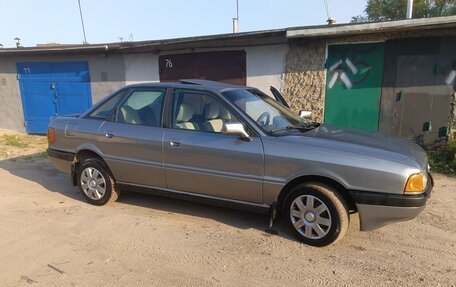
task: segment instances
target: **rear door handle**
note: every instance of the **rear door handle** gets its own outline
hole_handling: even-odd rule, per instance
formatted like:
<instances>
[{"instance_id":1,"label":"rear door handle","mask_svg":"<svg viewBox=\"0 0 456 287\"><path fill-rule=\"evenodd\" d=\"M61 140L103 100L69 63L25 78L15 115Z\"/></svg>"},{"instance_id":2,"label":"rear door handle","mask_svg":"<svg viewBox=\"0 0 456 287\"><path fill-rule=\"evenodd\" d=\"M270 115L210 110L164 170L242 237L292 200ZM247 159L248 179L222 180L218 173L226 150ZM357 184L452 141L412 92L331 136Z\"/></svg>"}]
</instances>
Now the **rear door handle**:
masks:
<instances>
[{"instance_id":1,"label":"rear door handle","mask_svg":"<svg viewBox=\"0 0 456 287\"><path fill-rule=\"evenodd\" d=\"M108 138L113 138L114 136L114 134L112 133L105 133L105 137Z\"/></svg>"},{"instance_id":2,"label":"rear door handle","mask_svg":"<svg viewBox=\"0 0 456 287\"><path fill-rule=\"evenodd\" d=\"M180 146L180 143L175 141L171 141L169 142L172 147L176 147Z\"/></svg>"}]
</instances>

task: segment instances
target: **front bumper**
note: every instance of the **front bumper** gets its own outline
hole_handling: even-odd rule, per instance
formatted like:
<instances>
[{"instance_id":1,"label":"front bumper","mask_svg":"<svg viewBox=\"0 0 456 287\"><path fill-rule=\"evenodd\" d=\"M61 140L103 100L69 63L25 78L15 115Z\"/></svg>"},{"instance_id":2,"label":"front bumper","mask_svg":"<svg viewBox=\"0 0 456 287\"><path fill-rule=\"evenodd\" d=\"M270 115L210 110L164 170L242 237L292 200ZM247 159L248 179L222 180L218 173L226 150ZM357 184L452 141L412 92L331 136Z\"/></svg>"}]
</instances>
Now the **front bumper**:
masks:
<instances>
[{"instance_id":1,"label":"front bumper","mask_svg":"<svg viewBox=\"0 0 456 287\"><path fill-rule=\"evenodd\" d=\"M419 195L408 195L390 194L359 191L351 191L351 194L356 204L360 219L360 229L363 231L367 231L377 229L390 223L408 220L416 217L424 208L428 199L430 196L434 185L432 177L431 175L428 187L424 193Z\"/></svg>"}]
</instances>

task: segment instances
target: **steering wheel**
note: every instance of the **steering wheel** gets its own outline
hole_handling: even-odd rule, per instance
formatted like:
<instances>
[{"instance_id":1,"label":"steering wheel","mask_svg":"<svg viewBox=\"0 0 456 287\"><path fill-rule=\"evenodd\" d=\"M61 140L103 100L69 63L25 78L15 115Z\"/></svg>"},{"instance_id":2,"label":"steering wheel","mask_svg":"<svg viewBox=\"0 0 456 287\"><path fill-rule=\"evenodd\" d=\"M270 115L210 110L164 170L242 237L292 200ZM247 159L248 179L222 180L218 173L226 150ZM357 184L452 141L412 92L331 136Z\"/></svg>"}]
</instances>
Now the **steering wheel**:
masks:
<instances>
[{"instance_id":1,"label":"steering wheel","mask_svg":"<svg viewBox=\"0 0 456 287\"><path fill-rule=\"evenodd\" d=\"M270 121L271 116L269 112L264 112L258 117L259 118L255 121L263 127L267 125Z\"/></svg>"}]
</instances>

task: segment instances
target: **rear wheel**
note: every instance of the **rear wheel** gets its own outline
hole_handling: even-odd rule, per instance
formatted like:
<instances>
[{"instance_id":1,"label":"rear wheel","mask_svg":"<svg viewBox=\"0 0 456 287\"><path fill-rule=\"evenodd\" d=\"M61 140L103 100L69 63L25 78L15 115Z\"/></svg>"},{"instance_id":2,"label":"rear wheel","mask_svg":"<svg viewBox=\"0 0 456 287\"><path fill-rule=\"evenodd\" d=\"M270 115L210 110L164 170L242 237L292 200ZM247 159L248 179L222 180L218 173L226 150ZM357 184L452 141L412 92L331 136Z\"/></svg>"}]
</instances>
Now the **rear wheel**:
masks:
<instances>
[{"instance_id":1,"label":"rear wheel","mask_svg":"<svg viewBox=\"0 0 456 287\"><path fill-rule=\"evenodd\" d=\"M292 189L285 201L284 208L284 217L289 228L292 232L301 242L314 246L325 246L334 243L343 237L349 225L349 215L347 205L341 196L331 187L318 183L304 183L298 185Z\"/></svg>"},{"instance_id":2,"label":"rear wheel","mask_svg":"<svg viewBox=\"0 0 456 287\"><path fill-rule=\"evenodd\" d=\"M77 180L80 191L84 198L90 203L96 205L103 205L109 202L113 202L117 200L119 196L119 193L116 187L114 179L106 166L101 160L94 158L90 158L82 161L78 168L77 175Z\"/></svg>"}]
</instances>

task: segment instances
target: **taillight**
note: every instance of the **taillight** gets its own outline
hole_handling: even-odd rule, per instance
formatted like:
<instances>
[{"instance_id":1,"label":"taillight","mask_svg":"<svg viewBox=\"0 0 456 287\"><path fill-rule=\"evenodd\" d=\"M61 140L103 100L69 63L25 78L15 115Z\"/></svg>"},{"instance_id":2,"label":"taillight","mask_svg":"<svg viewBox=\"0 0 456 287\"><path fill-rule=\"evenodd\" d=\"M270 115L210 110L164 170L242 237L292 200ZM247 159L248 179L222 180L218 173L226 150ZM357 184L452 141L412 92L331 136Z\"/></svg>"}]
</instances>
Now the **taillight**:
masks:
<instances>
[{"instance_id":1,"label":"taillight","mask_svg":"<svg viewBox=\"0 0 456 287\"><path fill-rule=\"evenodd\" d=\"M51 144L55 142L55 129L50 127L49 126L47 135L48 143L50 143Z\"/></svg>"}]
</instances>

